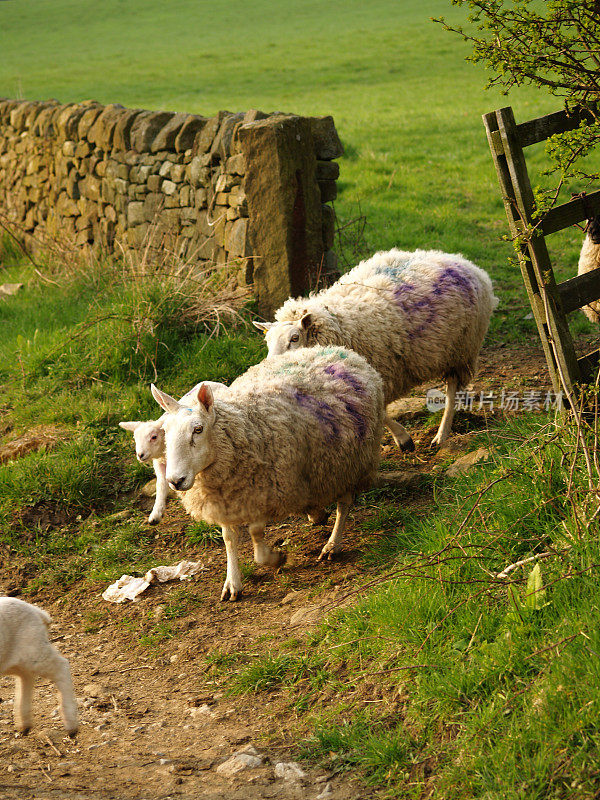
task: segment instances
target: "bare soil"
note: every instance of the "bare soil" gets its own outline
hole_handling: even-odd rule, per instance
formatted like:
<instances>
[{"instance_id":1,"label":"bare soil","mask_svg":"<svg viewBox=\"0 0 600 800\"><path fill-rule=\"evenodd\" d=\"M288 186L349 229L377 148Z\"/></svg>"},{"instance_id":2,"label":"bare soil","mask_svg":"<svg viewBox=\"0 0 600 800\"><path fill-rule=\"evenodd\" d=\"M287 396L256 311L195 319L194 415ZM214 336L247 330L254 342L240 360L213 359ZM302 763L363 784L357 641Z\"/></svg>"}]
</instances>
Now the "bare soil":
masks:
<instances>
[{"instance_id":1,"label":"bare soil","mask_svg":"<svg viewBox=\"0 0 600 800\"><path fill-rule=\"evenodd\" d=\"M64 596L50 586L32 599L53 614L52 638L71 665L80 711L80 729L75 739L66 738L56 715L54 694L48 682L39 681L34 701L34 728L28 736L15 735L12 724L12 684L10 678L0 678L0 797L6 800L116 798L226 798L244 800L277 797L359 800L373 796L373 790L356 775L304 764L305 778L293 780L276 776L275 764L298 759L300 738L310 731L289 705L274 695L227 696L227 675L214 670L206 655L227 654L233 663L241 650L249 657L276 650L282 641L295 637L301 649L304 635L327 611L353 599L349 594L369 578L362 556L369 549L369 536L359 529L359 522L375 510L367 504L357 506L349 523L344 552L333 562L318 564L316 560L333 522L318 527L297 518L270 530L269 541L281 543L290 555L286 567L276 575L260 567L245 578L245 593L239 603L217 602L225 572L225 552L219 542L194 549L184 545L180 532L187 518L173 501L156 534L157 548L164 552L167 543L173 555L172 564L183 558L204 560L208 571L184 585L186 605L163 638L157 636L165 607L182 587L171 584L150 588L138 602L120 606L108 604L100 596L105 585L78 585ZM465 449L471 431L487 426L486 414L457 412L455 434L445 451L435 453L429 446L435 432L425 412L408 412L398 417L408 425L417 445L415 454L399 454L388 436L383 443L385 470L430 472ZM490 345L482 355L476 386L484 389L517 386L551 388L538 339L510 346ZM262 765L226 777L216 769L233 754L251 745L263 758ZM19 594L19 564L0 565L0 593ZM417 484L402 499L419 509L431 501L430 490ZM134 514L146 515L151 501L142 498L134 503ZM249 542L243 542L242 556L250 564L252 557ZM40 434L33 447L53 445ZM139 641L145 631L151 639Z\"/></svg>"}]
</instances>

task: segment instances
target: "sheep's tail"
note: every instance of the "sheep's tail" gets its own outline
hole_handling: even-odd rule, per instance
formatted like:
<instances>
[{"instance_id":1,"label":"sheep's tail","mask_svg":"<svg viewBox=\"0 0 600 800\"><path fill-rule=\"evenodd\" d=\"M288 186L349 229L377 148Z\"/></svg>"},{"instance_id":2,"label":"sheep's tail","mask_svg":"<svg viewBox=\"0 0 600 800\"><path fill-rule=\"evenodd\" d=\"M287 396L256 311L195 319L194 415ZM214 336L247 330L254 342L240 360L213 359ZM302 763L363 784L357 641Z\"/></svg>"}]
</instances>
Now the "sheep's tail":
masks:
<instances>
[{"instance_id":1,"label":"sheep's tail","mask_svg":"<svg viewBox=\"0 0 600 800\"><path fill-rule=\"evenodd\" d=\"M34 606L35 610L41 618L44 624L49 627L52 621L51 616L46 611L42 609L37 606Z\"/></svg>"}]
</instances>

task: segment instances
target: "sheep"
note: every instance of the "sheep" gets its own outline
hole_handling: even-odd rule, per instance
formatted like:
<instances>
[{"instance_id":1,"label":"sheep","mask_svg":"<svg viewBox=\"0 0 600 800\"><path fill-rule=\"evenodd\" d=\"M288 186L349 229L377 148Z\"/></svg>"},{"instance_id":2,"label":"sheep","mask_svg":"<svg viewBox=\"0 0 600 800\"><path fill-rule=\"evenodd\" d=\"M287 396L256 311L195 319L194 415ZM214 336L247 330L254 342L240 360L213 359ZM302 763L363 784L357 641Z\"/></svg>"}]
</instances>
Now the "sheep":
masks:
<instances>
[{"instance_id":1,"label":"sheep","mask_svg":"<svg viewBox=\"0 0 600 800\"><path fill-rule=\"evenodd\" d=\"M136 451L136 456L140 463L146 464L152 461L156 479L156 493L153 508L148 519L150 525L158 524L162 520L170 490L165 475L164 440L164 432L162 428L164 416L156 420L144 421L119 421L119 426L133 433ZM200 384L198 384L181 398L179 402L190 403L194 402ZM222 383L208 381L204 382L214 390L227 390L227 386Z\"/></svg>"},{"instance_id":2,"label":"sheep","mask_svg":"<svg viewBox=\"0 0 600 800\"><path fill-rule=\"evenodd\" d=\"M344 275L332 286L308 298L288 299L276 313L274 323L254 322L257 327L265 332L269 357L305 346L333 344L351 348L364 357L383 377L386 404L404 395L415 386L428 380L443 377L447 383L445 411L438 431L431 444L441 444L449 436L453 420L456 390L471 379L492 312L498 302L488 275L461 255L421 250L410 252L393 249L387 252L379 252ZM414 450L412 439L401 425L386 414L385 424L390 430L397 446L404 450Z\"/></svg>"},{"instance_id":3,"label":"sheep","mask_svg":"<svg viewBox=\"0 0 600 800\"><path fill-rule=\"evenodd\" d=\"M578 275L584 274L600 267L600 216L596 216L588 221L586 228L586 236L584 240L580 254L578 265ZM600 299L590 303L582 308L583 312L590 321L596 323L600 322Z\"/></svg>"},{"instance_id":4,"label":"sheep","mask_svg":"<svg viewBox=\"0 0 600 800\"><path fill-rule=\"evenodd\" d=\"M307 513L317 519L329 503L337 502L336 521L331 535L317 559L331 558L340 548L343 531L354 493L370 485L378 465L384 412L382 379L361 356L339 347L322 347L287 353L257 364L233 382L227 398L215 397L209 386L202 385L197 394L197 406L188 408L152 385L152 395L167 413L164 422L167 482L180 493L181 502L192 517L221 526L227 554L227 573L220 599L238 600L242 586L237 553L238 526L248 525L257 564L280 567L286 557L264 543L265 524L298 513Z\"/></svg>"},{"instance_id":5,"label":"sheep","mask_svg":"<svg viewBox=\"0 0 600 800\"><path fill-rule=\"evenodd\" d=\"M60 710L62 721L69 735L74 735L78 729L76 701L68 662L51 643L48 636L48 629L51 619L47 612L21 600L10 597L0 597L0 674L14 675L16 684L14 714L16 728L24 734L31 728L31 703L35 677L40 676L50 679L55 685L60 698Z\"/></svg>"}]
</instances>

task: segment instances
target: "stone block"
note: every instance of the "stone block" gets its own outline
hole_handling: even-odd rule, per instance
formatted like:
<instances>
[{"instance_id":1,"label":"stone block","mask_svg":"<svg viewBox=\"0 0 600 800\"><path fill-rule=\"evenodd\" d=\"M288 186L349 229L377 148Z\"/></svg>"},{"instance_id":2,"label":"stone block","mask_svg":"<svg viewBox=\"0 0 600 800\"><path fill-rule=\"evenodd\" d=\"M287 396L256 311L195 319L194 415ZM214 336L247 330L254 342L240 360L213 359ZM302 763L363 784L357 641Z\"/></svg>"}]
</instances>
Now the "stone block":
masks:
<instances>
[{"instance_id":1,"label":"stone block","mask_svg":"<svg viewBox=\"0 0 600 800\"><path fill-rule=\"evenodd\" d=\"M319 180L318 183L321 195L321 199L323 203L329 202L334 200L337 196L337 182L334 180Z\"/></svg>"},{"instance_id":2,"label":"stone block","mask_svg":"<svg viewBox=\"0 0 600 800\"><path fill-rule=\"evenodd\" d=\"M229 114L223 119L212 143L210 151L212 155L220 160L225 161L231 154L231 144L237 128L244 120L245 113L241 112L234 114Z\"/></svg>"},{"instance_id":3,"label":"stone block","mask_svg":"<svg viewBox=\"0 0 600 800\"><path fill-rule=\"evenodd\" d=\"M182 113L175 113L164 125L158 132L150 148L153 153L163 150L171 151L175 150L175 141L189 115Z\"/></svg>"},{"instance_id":4,"label":"stone block","mask_svg":"<svg viewBox=\"0 0 600 800\"><path fill-rule=\"evenodd\" d=\"M113 134L113 150L118 151L128 151L131 147L131 130L136 119L142 112L139 110L132 110L126 109L120 116L115 126Z\"/></svg>"},{"instance_id":5,"label":"stone block","mask_svg":"<svg viewBox=\"0 0 600 800\"><path fill-rule=\"evenodd\" d=\"M162 178L158 175L150 175L147 181L147 185L150 192L159 192L162 181Z\"/></svg>"},{"instance_id":6,"label":"stone block","mask_svg":"<svg viewBox=\"0 0 600 800\"><path fill-rule=\"evenodd\" d=\"M171 162L167 161L162 163L159 170L159 175L164 178L170 178L171 171L173 166Z\"/></svg>"},{"instance_id":7,"label":"stone block","mask_svg":"<svg viewBox=\"0 0 600 800\"><path fill-rule=\"evenodd\" d=\"M146 221L145 210L145 205L143 202L136 201L130 202L127 208L127 221L130 226L138 225Z\"/></svg>"},{"instance_id":8,"label":"stone block","mask_svg":"<svg viewBox=\"0 0 600 800\"><path fill-rule=\"evenodd\" d=\"M121 104L108 104L101 112L90 128L87 135L88 140L99 148L104 151L108 151L112 150L114 133L117 125L126 109Z\"/></svg>"},{"instance_id":9,"label":"stone block","mask_svg":"<svg viewBox=\"0 0 600 800\"><path fill-rule=\"evenodd\" d=\"M266 318L271 318L273 313L289 297L307 293L316 283L320 272L323 253L321 198L316 179L316 154L305 145L312 140L312 126L310 120L294 116L275 115L269 118L242 125L238 132L241 150L245 157L247 167L244 184L250 220L247 231L248 252L255 256L253 278L259 313Z\"/></svg>"},{"instance_id":10,"label":"stone block","mask_svg":"<svg viewBox=\"0 0 600 800\"><path fill-rule=\"evenodd\" d=\"M165 195L170 195L174 194L177 189L177 185L173 181L167 180L163 180L161 190Z\"/></svg>"},{"instance_id":11,"label":"stone block","mask_svg":"<svg viewBox=\"0 0 600 800\"><path fill-rule=\"evenodd\" d=\"M329 250L333 247L335 236L335 225L336 219L334 210L331 206L323 204L322 209L322 222L323 244L325 250Z\"/></svg>"},{"instance_id":12,"label":"stone block","mask_svg":"<svg viewBox=\"0 0 600 800\"><path fill-rule=\"evenodd\" d=\"M244 257L248 255L247 248L247 233L248 219L239 219L235 221L226 223L225 248L230 254L236 257Z\"/></svg>"},{"instance_id":13,"label":"stone block","mask_svg":"<svg viewBox=\"0 0 600 800\"><path fill-rule=\"evenodd\" d=\"M163 128L175 115L171 112L162 112L142 111L135 119L131 128L130 135L130 148L138 153L143 153L150 152L155 139Z\"/></svg>"},{"instance_id":14,"label":"stone block","mask_svg":"<svg viewBox=\"0 0 600 800\"><path fill-rule=\"evenodd\" d=\"M244 176L246 167L245 160L243 153L240 153L229 157L226 162L225 167L225 172L229 174Z\"/></svg>"},{"instance_id":15,"label":"stone block","mask_svg":"<svg viewBox=\"0 0 600 800\"><path fill-rule=\"evenodd\" d=\"M193 156L195 156L206 153L211 150L212 145L222 120L226 116L228 112L220 112L217 116L206 120L205 124L195 137L192 149Z\"/></svg>"},{"instance_id":16,"label":"stone block","mask_svg":"<svg viewBox=\"0 0 600 800\"><path fill-rule=\"evenodd\" d=\"M189 115L186 119L175 139L175 150L179 153L184 152L192 148L196 137L208 122L206 118L194 115Z\"/></svg>"},{"instance_id":17,"label":"stone block","mask_svg":"<svg viewBox=\"0 0 600 800\"><path fill-rule=\"evenodd\" d=\"M337 180L340 171L339 166L336 161L317 160L317 169L316 174L317 180Z\"/></svg>"},{"instance_id":18,"label":"stone block","mask_svg":"<svg viewBox=\"0 0 600 800\"><path fill-rule=\"evenodd\" d=\"M92 105L86 109L80 118L77 127L77 135L79 139L86 139L89 131L104 108L99 105Z\"/></svg>"},{"instance_id":19,"label":"stone block","mask_svg":"<svg viewBox=\"0 0 600 800\"><path fill-rule=\"evenodd\" d=\"M186 166L182 164L176 164L172 165L170 178L173 182L178 183L182 182L185 174Z\"/></svg>"},{"instance_id":20,"label":"stone block","mask_svg":"<svg viewBox=\"0 0 600 800\"><path fill-rule=\"evenodd\" d=\"M164 205L165 196L157 193L150 193L145 197L144 204L144 217L146 222L153 222L157 215Z\"/></svg>"},{"instance_id":21,"label":"stone block","mask_svg":"<svg viewBox=\"0 0 600 800\"><path fill-rule=\"evenodd\" d=\"M316 157L320 160L331 160L339 157L344 154L344 150L336 130L332 115L331 116L315 117L309 118L310 127L313 139Z\"/></svg>"}]
</instances>

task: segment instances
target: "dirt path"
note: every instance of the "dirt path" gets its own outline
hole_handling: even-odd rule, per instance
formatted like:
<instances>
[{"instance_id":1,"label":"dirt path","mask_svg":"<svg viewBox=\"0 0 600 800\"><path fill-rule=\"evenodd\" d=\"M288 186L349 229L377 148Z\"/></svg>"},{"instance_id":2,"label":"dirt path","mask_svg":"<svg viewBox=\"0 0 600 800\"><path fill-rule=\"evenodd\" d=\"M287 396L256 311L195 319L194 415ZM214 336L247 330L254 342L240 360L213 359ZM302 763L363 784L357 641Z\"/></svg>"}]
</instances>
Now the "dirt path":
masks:
<instances>
[{"instance_id":1,"label":"dirt path","mask_svg":"<svg viewBox=\"0 0 600 800\"><path fill-rule=\"evenodd\" d=\"M355 508L341 558L330 564L316 564L316 558L328 532L328 526L314 527L297 519L271 530L269 540L283 542L291 557L286 569L276 576L260 568L245 579L246 592L240 604L217 603L224 572L225 554L220 544L201 549L174 549L174 558L204 559L209 570L182 589L172 585L151 588L139 603L111 607L99 597L104 586L78 588L61 599L55 591L34 598L53 615L52 638L71 664L80 710L81 729L75 739L65 738L56 717L54 695L47 684L39 683L34 700L35 728L26 738L15 735L12 725L12 681L0 678L0 797L6 800L116 798L139 800L161 798L222 798L246 800L275 797L357 800L373 796L373 791L349 772L334 773L302 765L303 776L290 767L276 766L297 759L297 730L303 731L302 721L279 701L259 696L228 697L223 691L223 671L218 678L207 662L206 654L223 654L235 664L236 654L275 651L282 640L301 635L363 578L360 556L370 543L357 524L370 509ZM549 385L541 350L533 339L523 347L491 347L483 354L477 386L485 388L511 382L535 387ZM440 456L427 450L434 431L424 423L413 423L417 454L402 457L387 440L383 448L388 467L429 471ZM164 609L174 597L183 597L187 606L172 624L168 636L149 646L138 643L141 629L156 633ZM158 535L168 537L184 525L183 513L172 503ZM242 749L251 765L229 776L221 765ZM10 589L9 572L0 569L0 594ZM251 562L250 544L245 542L242 557Z\"/></svg>"}]
</instances>

